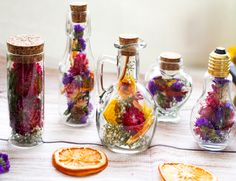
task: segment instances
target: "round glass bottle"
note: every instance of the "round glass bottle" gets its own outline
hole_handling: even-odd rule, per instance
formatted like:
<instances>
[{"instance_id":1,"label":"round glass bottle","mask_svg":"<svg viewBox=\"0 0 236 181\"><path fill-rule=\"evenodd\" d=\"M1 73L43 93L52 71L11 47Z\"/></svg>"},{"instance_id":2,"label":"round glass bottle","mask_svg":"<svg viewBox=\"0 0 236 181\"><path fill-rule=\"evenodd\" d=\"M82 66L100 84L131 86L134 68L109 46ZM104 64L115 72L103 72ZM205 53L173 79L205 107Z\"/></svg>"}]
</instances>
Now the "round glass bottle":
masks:
<instances>
[{"instance_id":1,"label":"round glass bottle","mask_svg":"<svg viewBox=\"0 0 236 181\"><path fill-rule=\"evenodd\" d=\"M118 42L115 43L115 47L119 50L116 59L109 56L104 56L98 60L98 75L99 79L98 86L100 96L96 119L99 136L103 144L109 149L115 152L126 153L137 153L146 150L150 145L155 129L156 120L155 113L155 104L150 94L138 80L139 70L139 49L143 48L147 45L135 35L121 35ZM104 62L112 63L117 65L118 73L118 81L112 85L108 89L104 89L103 84L103 68Z\"/></svg>"},{"instance_id":2,"label":"round glass bottle","mask_svg":"<svg viewBox=\"0 0 236 181\"><path fill-rule=\"evenodd\" d=\"M19 35L8 38L7 45L8 50L7 55L7 85L9 112L10 124L12 131L9 141L12 144L19 147L32 147L38 145L42 142L42 136L44 116L44 54L43 50L44 44L41 38L37 36L31 35Z\"/></svg>"},{"instance_id":3,"label":"round glass bottle","mask_svg":"<svg viewBox=\"0 0 236 181\"><path fill-rule=\"evenodd\" d=\"M229 72L229 65L230 63L229 56L224 48L218 48L209 55L208 71L205 76L205 83L202 94L193 108L191 116L191 129L194 137L200 147L213 151L222 150L227 146L231 130L233 127L235 119L235 108L232 102L230 93L232 78Z\"/></svg>"},{"instance_id":4,"label":"round glass bottle","mask_svg":"<svg viewBox=\"0 0 236 181\"><path fill-rule=\"evenodd\" d=\"M70 126L77 127L86 126L90 119L91 121L94 117L94 63L90 45L90 23L87 8L87 4L83 3L76 3L70 4L69 22L66 30L68 38L68 43L67 48L63 62L61 62L59 66L60 74L60 88L59 111L61 116L64 123Z\"/></svg>"},{"instance_id":5,"label":"round glass bottle","mask_svg":"<svg viewBox=\"0 0 236 181\"><path fill-rule=\"evenodd\" d=\"M184 72L183 67L183 60L181 57L181 55L173 52L165 52L160 55L157 65L153 65L150 71L146 73L145 79L147 86L147 88L153 97L158 106L159 116L158 121L171 122L178 122L180 119L178 113L180 109L188 99L192 91L192 79L188 74Z\"/></svg>"}]
</instances>

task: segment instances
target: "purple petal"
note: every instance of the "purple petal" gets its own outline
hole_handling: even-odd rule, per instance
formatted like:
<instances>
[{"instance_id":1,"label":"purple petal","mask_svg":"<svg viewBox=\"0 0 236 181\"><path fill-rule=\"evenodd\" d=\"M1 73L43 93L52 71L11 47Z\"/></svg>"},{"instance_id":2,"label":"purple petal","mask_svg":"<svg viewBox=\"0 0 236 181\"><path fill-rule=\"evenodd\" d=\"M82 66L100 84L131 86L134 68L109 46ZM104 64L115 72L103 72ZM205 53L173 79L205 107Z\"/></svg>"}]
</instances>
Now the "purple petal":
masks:
<instances>
[{"instance_id":1,"label":"purple petal","mask_svg":"<svg viewBox=\"0 0 236 181\"><path fill-rule=\"evenodd\" d=\"M86 41L82 38L77 39L79 40L80 47L80 51L84 51L86 48Z\"/></svg>"},{"instance_id":2,"label":"purple petal","mask_svg":"<svg viewBox=\"0 0 236 181\"><path fill-rule=\"evenodd\" d=\"M177 80L176 82L171 85L171 88L175 89L177 91L181 91L181 90L184 85L180 80Z\"/></svg>"},{"instance_id":3,"label":"purple petal","mask_svg":"<svg viewBox=\"0 0 236 181\"><path fill-rule=\"evenodd\" d=\"M63 79L63 83L64 85L67 84L71 83L74 79L72 75L65 73L64 74Z\"/></svg>"},{"instance_id":4,"label":"purple petal","mask_svg":"<svg viewBox=\"0 0 236 181\"><path fill-rule=\"evenodd\" d=\"M69 110L71 110L73 108L74 104L73 102L68 102L67 105Z\"/></svg>"},{"instance_id":5,"label":"purple petal","mask_svg":"<svg viewBox=\"0 0 236 181\"><path fill-rule=\"evenodd\" d=\"M83 28L80 24L76 24L75 26L74 24L74 31L77 33L83 32L84 30L84 26Z\"/></svg>"},{"instance_id":6,"label":"purple petal","mask_svg":"<svg viewBox=\"0 0 236 181\"><path fill-rule=\"evenodd\" d=\"M183 96L176 96L175 98L177 102L181 102L183 98Z\"/></svg>"},{"instance_id":7,"label":"purple petal","mask_svg":"<svg viewBox=\"0 0 236 181\"><path fill-rule=\"evenodd\" d=\"M218 77L214 78L213 82L215 82L215 83L220 85L223 86L227 83L229 83L229 80L225 78L221 78Z\"/></svg>"},{"instance_id":8,"label":"purple petal","mask_svg":"<svg viewBox=\"0 0 236 181\"><path fill-rule=\"evenodd\" d=\"M195 124L195 126L199 127L202 126L207 126L208 128L209 124L209 121L205 118L198 118Z\"/></svg>"},{"instance_id":9,"label":"purple petal","mask_svg":"<svg viewBox=\"0 0 236 181\"><path fill-rule=\"evenodd\" d=\"M87 123L88 116L82 116L80 120L80 123L84 124Z\"/></svg>"},{"instance_id":10,"label":"purple petal","mask_svg":"<svg viewBox=\"0 0 236 181\"><path fill-rule=\"evenodd\" d=\"M152 95L153 96L157 93L158 89L158 88L153 80L151 80L148 84L148 89Z\"/></svg>"},{"instance_id":11,"label":"purple petal","mask_svg":"<svg viewBox=\"0 0 236 181\"><path fill-rule=\"evenodd\" d=\"M4 167L0 165L0 174L3 173L5 173L6 172L4 168L2 168Z\"/></svg>"},{"instance_id":12,"label":"purple petal","mask_svg":"<svg viewBox=\"0 0 236 181\"><path fill-rule=\"evenodd\" d=\"M9 171L10 165L9 158L8 160L8 155L3 153L0 153L0 173L4 173Z\"/></svg>"},{"instance_id":13,"label":"purple petal","mask_svg":"<svg viewBox=\"0 0 236 181\"><path fill-rule=\"evenodd\" d=\"M224 114L224 112L222 108L221 107L217 107L215 110L215 120L213 121L219 121L223 118Z\"/></svg>"}]
</instances>

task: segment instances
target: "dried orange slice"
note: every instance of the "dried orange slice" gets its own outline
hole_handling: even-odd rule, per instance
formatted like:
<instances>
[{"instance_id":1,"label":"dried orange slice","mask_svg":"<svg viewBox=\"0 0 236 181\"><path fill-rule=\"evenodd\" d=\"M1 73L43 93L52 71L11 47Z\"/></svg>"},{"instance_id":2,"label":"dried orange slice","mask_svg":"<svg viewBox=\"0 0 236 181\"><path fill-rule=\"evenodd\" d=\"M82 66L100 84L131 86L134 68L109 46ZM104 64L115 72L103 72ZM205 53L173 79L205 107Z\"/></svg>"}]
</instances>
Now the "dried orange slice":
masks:
<instances>
[{"instance_id":1,"label":"dried orange slice","mask_svg":"<svg viewBox=\"0 0 236 181\"><path fill-rule=\"evenodd\" d=\"M70 148L62 148L55 151L52 158L52 163L56 169L65 174L73 176L84 176L97 173L103 170L107 167L108 163L108 160L106 155L102 152L98 150L92 148L84 147L72 147Z\"/></svg>"},{"instance_id":2,"label":"dried orange slice","mask_svg":"<svg viewBox=\"0 0 236 181\"><path fill-rule=\"evenodd\" d=\"M196 166L180 163L162 163L161 165L160 163L158 169L160 174L163 181L217 181L217 179L215 175L204 169Z\"/></svg>"},{"instance_id":3,"label":"dried orange slice","mask_svg":"<svg viewBox=\"0 0 236 181\"><path fill-rule=\"evenodd\" d=\"M141 109L142 109L143 114L144 112L145 122L143 128L133 136L129 138L126 142L126 144L130 145L134 143L140 139L140 137L144 136L149 129L153 123L154 121L153 114L153 110L145 104L144 104L142 108L138 108L138 106L141 106L138 102L134 104L136 108Z\"/></svg>"},{"instance_id":4,"label":"dried orange slice","mask_svg":"<svg viewBox=\"0 0 236 181\"><path fill-rule=\"evenodd\" d=\"M126 144L130 145L134 143L138 140L143 136L145 135L145 134L149 129L153 123L155 121L151 118L147 120L144 124L143 128L133 136L129 138L126 142Z\"/></svg>"}]
</instances>

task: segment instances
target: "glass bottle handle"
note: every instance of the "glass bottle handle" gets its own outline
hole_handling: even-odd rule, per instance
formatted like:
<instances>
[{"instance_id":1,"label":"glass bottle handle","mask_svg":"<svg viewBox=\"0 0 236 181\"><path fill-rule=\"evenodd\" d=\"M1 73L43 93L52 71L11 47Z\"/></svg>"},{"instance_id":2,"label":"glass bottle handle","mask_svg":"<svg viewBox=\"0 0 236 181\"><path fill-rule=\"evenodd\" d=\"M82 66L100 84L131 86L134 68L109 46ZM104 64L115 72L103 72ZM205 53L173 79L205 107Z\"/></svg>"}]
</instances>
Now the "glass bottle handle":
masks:
<instances>
[{"instance_id":1,"label":"glass bottle handle","mask_svg":"<svg viewBox=\"0 0 236 181\"><path fill-rule=\"evenodd\" d=\"M72 30L72 24L71 20L70 15L71 14L67 13L65 26L66 34L66 35L70 35L70 34Z\"/></svg>"},{"instance_id":2,"label":"glass bottle handle","mask_svg":"<svg viewBox=\"0 0 236 181\"><path fill-rule=\"evenodd\" d=\"M103 55L105 56L103 56L98 59L97 68L98 86L98 92L100 96L106 89L105 87L104 89L103 78L103 73L104 63L107 63L112 64L116 66L117 64L116 62L116 58L111 56Z\"/></svg>"}]
</instances>

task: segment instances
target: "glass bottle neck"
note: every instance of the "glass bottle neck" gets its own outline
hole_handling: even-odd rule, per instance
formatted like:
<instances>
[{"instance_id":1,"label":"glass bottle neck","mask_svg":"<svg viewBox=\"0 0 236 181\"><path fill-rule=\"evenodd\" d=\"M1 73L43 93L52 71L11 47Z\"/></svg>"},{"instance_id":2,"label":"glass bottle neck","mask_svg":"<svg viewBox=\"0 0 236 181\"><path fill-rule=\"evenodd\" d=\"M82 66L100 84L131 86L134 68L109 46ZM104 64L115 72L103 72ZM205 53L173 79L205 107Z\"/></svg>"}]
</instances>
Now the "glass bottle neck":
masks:
<instances>
[{"instance_id":1,"label":"glass bottle neck","mask_svg":"<svg viewBox=\"0 0 236 181\"><path fill-rule=\"evenodd\" d=\"M121 80L125 77L129 77L134 79L137 80L138 80L139 66L139 56L138 52L137 54L133 56L129 56L123 55L120 53L119 52L118 59L118 64L117 62L119 72L118 75L118 79Z\"/></svg>"},{"instance_id":2,"label":"glass bottle neck","mask_svg":"<svg viewBox=\"0 0 236 181\"><path fill-rule=\"evenodd\" d=\"M205 81L203 89L206 93L208 93L210 89L211 95L212 97L219 100L220 102L231 101L231 88L232 78L230 74L228 77L217 77L213 76L207 72L205 74Z\"/></svg>"},{"instance_id":3,"label":"glass bottle neck","mask_svg":"<svg viewBox=\"0 0 236 181\"><path fill-rule=\"evenodd\" d=\"M76 38L81 37L85 39L89 39L90 37L91 31L90 24L89 22L77 23L71 22L71 26L70 37L72 38Z\"/></svg>"},{"instance_id":4,"label":"glass bottle neck","mask_svg":"<svg viewBox=\"0 0 236 181\"><path fill-rule=\"evenodd\" d=\"M69 51L82 52L86 51L86 49L90 46L89 43L89 33L87 24L86 22L84 23L72 23L71 26L72 28L69 37Z\"/></svg>"},{"instance_id":5,"label":"glass bottle neck","mask_svg":"<svg viewBox=\"0 0 236 181\"><path fill-rule=\"evenodd\" d=\"M160 71L163 76L168 76L166 77L171 76L169 77L176 76L174 75L181 73L179 72L183 71L183 65L182 60L178 61L179 62L168 61L164 61L160 59L159 61L159 65Z\"/></svg>"}]
</instances>

